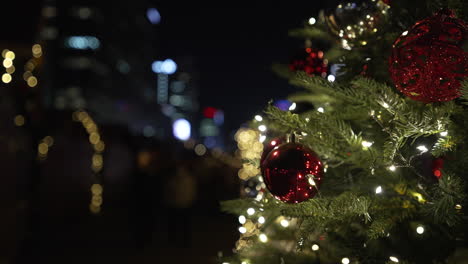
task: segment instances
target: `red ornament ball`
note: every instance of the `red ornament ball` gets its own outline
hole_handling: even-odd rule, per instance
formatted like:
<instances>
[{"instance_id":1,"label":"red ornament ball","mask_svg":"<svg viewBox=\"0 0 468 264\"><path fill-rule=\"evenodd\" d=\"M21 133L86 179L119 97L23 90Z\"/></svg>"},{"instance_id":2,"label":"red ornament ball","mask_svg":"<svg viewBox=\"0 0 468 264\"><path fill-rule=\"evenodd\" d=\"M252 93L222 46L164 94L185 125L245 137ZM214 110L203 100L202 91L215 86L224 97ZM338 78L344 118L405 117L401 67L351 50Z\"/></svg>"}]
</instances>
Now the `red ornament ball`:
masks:
<instances>
[{"instance_id":1,"label":"red ornament ball","mask_svg":"<svg viewBox=\"0 0 468 264\"><path fill-rule=\"evenodd\" d=\"M442 171L444 163L444 159L442 158L437 158L432 161L432 170L433 174L439 181L442 176Z\"/></svg>"},{"instance_id":2,"label":"red ornament ball","mask_svg":"<svg viewBox=\"0 0 468 264\"><path fill-rule=\"evenodd\" d=\"M322 163L314 152L310 149L302 145L295 143L287 143L281 145L270 152L262 164L261 168L265 184L269 191L278 199L287 203L299 203L314 197L317 193L323 177L323 167Z\"/></svg>"},{"instance_id":3,"label":"red ornament ball","mask_svg":"<svg viewBox=\"0 0 468 264\"><path fill-rule=\"evenodd\" d=\"M397 38L393 45L392 53L389 59L389 69L391 77L396 87L404 94L414 100L421 101L427 103L449 101L461 96L460 87L460 81L468 75L468 57L461 47L466 37L467 31L467 24L462 20L455 18L452 11L445 9L430 17L418 22L407 31L403 32L401 36Z\"/></svg>"},{"instance_id":4,"label":"red ornament ball","mask_svg":"<svg viewBox=\"0 0 468 264\"><path fill-rule=\"evenodd\" d=\"M286 142L286 138L284 137L277 137L265 144L261 157L260 162L261 165L265 159L270 152L276 147Z\"/></svg>"},{"instance_id":5,"label":"red ornament ball","mask_svg":"<svg viewBox=\"0 0 468 264\"><path fill-rule=\"evenodd\" d=\"M324 55L323 51L317 50L310 48L306 48L300 51L291 61L289 67L291 71L303 71L310 75L318 75L324 77L327 75L328 67L324 60Z\"/></svg>"}]
</instances>

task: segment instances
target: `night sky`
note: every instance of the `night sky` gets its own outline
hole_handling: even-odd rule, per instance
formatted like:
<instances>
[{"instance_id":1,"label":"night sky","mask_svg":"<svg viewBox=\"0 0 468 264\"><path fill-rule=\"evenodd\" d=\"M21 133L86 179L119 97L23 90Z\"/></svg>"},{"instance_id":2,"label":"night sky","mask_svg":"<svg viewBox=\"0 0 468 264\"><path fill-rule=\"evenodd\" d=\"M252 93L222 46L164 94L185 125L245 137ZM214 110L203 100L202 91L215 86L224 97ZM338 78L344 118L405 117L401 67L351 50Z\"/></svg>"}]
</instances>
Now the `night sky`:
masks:
<instances>
[{"instance_id":1,"label":"night sky","mask_svg":"<svg viewBox=\"0 0 468 264\"><path fill-rule=\"evenodd\" d=\"M160 57L156 59L174 58L184 56L193 56L199 76L199 99L202 107L211 106L225 110L226 131L230 132L238 128L242 123L251 119L255 114L260 113L270 99L282 99L296 90L287 81L275 75L271 69L272 63L287 63L292 55L303 45L303 40L287 36L290 29L301 27L310 16L316 16L325 3L317 4L315 0L304 3L253 1L217 1L172 1L148 0L160 11L162 19L160 24L155 26L155 35L159 39L156 51ZM12 3L8 8L11 12L2 17L3 24L7 24L20 13L24 19L16 21L15 26L3 28L11 40L23 42L33 42L42 3L38 1L26 9L18 2ZM326 5L332 6L331 2Z\"/></svg>"},{"instance_id":2,"label":"night sky","mask_svg":"<svg viewBox=\"0 0 468 264\"><path fill-rule=\"evenodd\" d=\"M260 113L270 99L282 99L295 90L286 80L276 76L271 69L272 64L277 62L287 63L291 55L303 45L303 40L295 39L288 36L288 30L299 27L311 16L316 16L320 7L312 0L306 5L297 3L285 2L278 3L274 2L267 3L230 1L206 2L202 4L198 1L155 1L154 6L160 11L162 19L157 33L160 39L160 56L167 57L185 55L194 56L199 67L200 81L200 100L202 106L211 106L224 109L228 131L238 128L241 123L250 120L256 113Z\"/></svg>"}]
</instances>

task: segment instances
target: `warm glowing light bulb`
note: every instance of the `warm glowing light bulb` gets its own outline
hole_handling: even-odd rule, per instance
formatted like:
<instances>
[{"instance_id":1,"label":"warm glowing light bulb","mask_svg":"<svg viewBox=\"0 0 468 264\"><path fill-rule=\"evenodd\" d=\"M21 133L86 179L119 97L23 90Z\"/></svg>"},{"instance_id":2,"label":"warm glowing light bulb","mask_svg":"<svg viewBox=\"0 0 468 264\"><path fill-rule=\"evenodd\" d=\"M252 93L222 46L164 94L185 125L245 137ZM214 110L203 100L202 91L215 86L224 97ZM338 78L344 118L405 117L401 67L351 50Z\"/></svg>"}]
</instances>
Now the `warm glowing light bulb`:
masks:
<instances>
[{"instance_id":1,"label":"warm glowing light bulb","mask_svg":"<svg viewBox=\"0 0 468 264\"><path fill-rule=\"evenodd\" d=\"M315 251L319 250L319 246L317 244L313 244L315 245L312 245L312 250Z\"/></svg>"},{"instance_id":2,"label":"warm glowing light bulb","mask_svg":"<svg viewBox=\"0 0 468 264\"><path fill-rule=\"evenodd\" d=\"M259 239L261 242L266 243L268 241L268 237L264 234L263 233L259 235Z\"/></svg>"},{"instance_id":3,"label":"warm glowing light bulb","mask_svg":"<svg viewBox=\"0 0 468 264\"><path fill-rule=\"evenodd\" d=\"M245 224L246 222L246 217L244 215L240 215L238 219L240 224Z\"/></svg>"},{"instance_id":4,"label":"warm glowing light bulb","mask_svg":"<svg viewBox=\"0 0 468 264\"><path fill-rule=\"evenodd\" d=\"M378 194L382 193L382 188L383 187L379 186L375 189L375 193Z\"/></svg>"},{"instance_id":5,"label":"warm glowing light bulb","mask_svg":"<svg viewBox=\"0 0 468 264\"><path fill-rule=\"evenodd\" d=\"M419 226L416 228L416 232L419 234L423 234L425 230L423 226Z\"/></svg>"},{"instance_id":6,"label":"warm glowing light bulb","mask_svg":"<svg viewBox=\"0 0 468 264\"><path fill-rule=\"evenodd\" d=\"M282 227L286 227L285 228L289 226L289 221L285 219L282 219L280 223Z\"/></svg>"},{"instance_id":7,"label":"warm glowing light bulb","mask_svg":"<svg viewBox=\"0 0 468 264\"><path fill-rule=\"evenodd\" d=\"M296 109L297 105L294 101L290 106L289 109L289 111L292 111Z\"/></svg>"},{"instance_id":8,"label":"warm glowing light bulb","mask_svg":"<svg viewBox=\"0 0 468 264\"><path fill-rule=\"evenodd\" d=\"M261 215L258 219L258 223L263 224L265 223L265 218L262 216Z\"/></svg>"},{"instance_id":9,"label":"warm glowing light bulb","mask_svg":"<svg viewBox=\"0 0 468 264\"><path fill-rule=\"evenodd\" d=\"M247 211L248 216L249 215L253 215L255 213L255 209L253 208L248 208Z\"/></svg>"},{"instance_id":10,"label":"warm glowing light bulb","mask_svg":"<svg viewBox=\"0 0 468 264\"><path fill-rule=\"evenodd\" d=\"M2 76L2 80L4 83L8 83L11 82L12 78L10 74L6 73L5 72Z\"/></svg>"},{"instance_id":11,"label":"warm glowing light bulb","mask_svg":"<svg viewBox=\"0 0 468 264\"><path fill-rule=\"evenodd\" d=\"M314 25L316 23L316 19L313 17L311 17L308 21L308 22L310 25Z\"/></svg>"},{"instance_id":12,"label":"warm glowing light bulb","mask_svg":"<svg viewBox=\"0 0 468 264\"><path fill-rule=\"evenodd\" d=\"M416 148L421 151L423 153L428 151L427 147L423 145L421 145Z\"/></svg>"}]
</instances>

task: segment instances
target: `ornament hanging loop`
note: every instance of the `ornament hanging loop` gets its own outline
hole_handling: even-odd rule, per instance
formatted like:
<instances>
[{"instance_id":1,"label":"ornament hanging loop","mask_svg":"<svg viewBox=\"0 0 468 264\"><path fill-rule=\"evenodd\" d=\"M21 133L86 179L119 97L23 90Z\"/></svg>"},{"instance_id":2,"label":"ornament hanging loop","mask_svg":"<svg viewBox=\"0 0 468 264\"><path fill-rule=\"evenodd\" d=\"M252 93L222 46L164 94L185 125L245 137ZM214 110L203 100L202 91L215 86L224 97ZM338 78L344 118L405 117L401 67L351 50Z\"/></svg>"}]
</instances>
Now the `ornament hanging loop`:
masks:
<instances>
[{"instance_id":1,"label":"ornament hanging loop","mask_svg":"<svg viewBox=\"0 0 468 264\"><path fill-rule=\"evenodd\" d=\"M289 143L296 143L297 139L297 134L294 132L289 133L286 137L286 142Z\"/></svg>"}]
</instances>

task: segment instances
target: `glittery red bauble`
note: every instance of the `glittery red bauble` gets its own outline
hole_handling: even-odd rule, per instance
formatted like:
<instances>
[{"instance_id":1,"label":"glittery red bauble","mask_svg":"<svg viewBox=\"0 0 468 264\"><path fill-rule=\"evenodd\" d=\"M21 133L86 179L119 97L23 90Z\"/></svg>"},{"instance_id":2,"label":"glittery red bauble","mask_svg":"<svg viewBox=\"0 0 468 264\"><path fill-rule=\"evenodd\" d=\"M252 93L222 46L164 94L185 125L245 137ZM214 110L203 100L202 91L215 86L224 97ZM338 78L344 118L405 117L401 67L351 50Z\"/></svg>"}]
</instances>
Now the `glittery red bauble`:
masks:
<instances>
[{"instance_id":1,"label":"glittery red bauble","mask_svg":"<svg viewBox=\"0 0 468 264\"><path fill-rule=\"evenodd\" d=\"M317 193L319 187L323 177L323 167L322 163L314 152L305 146L295 143L287 143L282 145L270 152L262 164L262 174L266 185L270 192L278 199L284 202L291 203L299 203L314 197Z\"/></svg>"},{"instance_id":2,"label":"glittery red bauble","mask_svg":"<svg viewBox=\"0 0 468 264\"><path fill-rule=\"evenodd\" d=\"M445 9L432 16L416 23L413 27L406 31L394 42L391 56L389 60L389 69L391 77L396 87L404 94L412 99L428 103L435 102L450 101L460 96L460 81L468 75L468 57L461 47L467 33L467 26L465 22L454 17L453 12Z\"/></svg>"},{"instance_id":3,"label":"glittery red bauble","mask_svg":"<svg viewBox=\"0 0 468 264\"><path fill-rule=\"evenodd\" d=\"M297 54L290 62L289 67L291 71L303 71L310 75L317 75L325 77L328 69L326 64L323 59L324 54L323 51L316 50L311 48L306 48Z\"/></svg>"},{"instance_id":4,"label":"glittery red bauble","mask_svg":"<svg viewBox=\"0 0 468 264\"><path fill-rule=\"evenodd\" d=\"M276 147L286 142L286 138L284 137L278 137L274 139L265 144L261 157L260 162L261 165L265 159L270 152Z\"/></svg>"},{"instance_id":5,"label":"glittery red bauble","mask_svg":"<svg viewBox=\"0 0 468 264\"><path fill-rule=\"evenodd\" d=\"M443 167L444 161L444 159L442 158L437 158L432 161L432 171L434 176L438 179L440 179L442 176L442 171L441 171Z\"/></svg>"}]
</instances>

